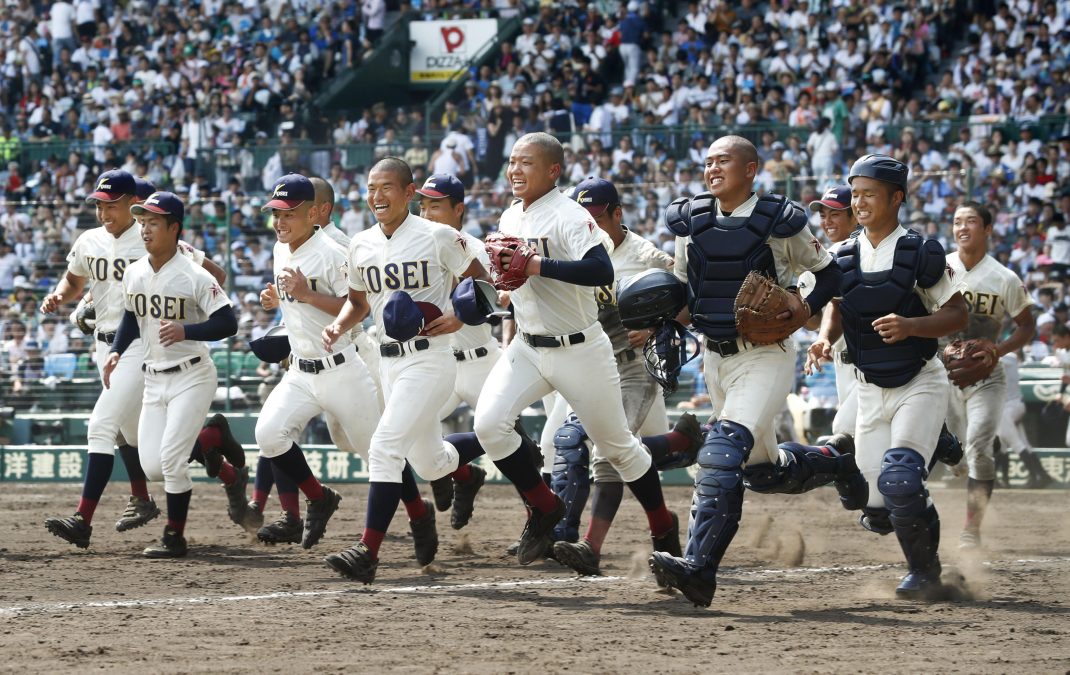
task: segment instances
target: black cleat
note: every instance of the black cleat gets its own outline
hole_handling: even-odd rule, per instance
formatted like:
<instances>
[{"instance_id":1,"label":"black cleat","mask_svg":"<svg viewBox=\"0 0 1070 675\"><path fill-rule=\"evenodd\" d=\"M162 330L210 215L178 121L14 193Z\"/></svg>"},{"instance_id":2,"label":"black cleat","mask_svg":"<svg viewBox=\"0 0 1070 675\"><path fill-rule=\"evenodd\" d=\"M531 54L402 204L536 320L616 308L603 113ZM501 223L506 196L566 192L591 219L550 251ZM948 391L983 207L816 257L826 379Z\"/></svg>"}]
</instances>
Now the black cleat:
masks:
<instances>
[{"instance_id":1,"label":"black cleat","mask_svg":"<svg viewBox=\"0 0 1070 675\"><path fill-rule=\"evenodd\" d=\"M257 532L257 538L262 542L267 544L288 543L298 544L302 542L303 526L303 520L285 511L277 520L260 528Z\"/></svg>"},{"instance_id":2,"label":"black cleat","mask_svg":"<svg viewBox=\"0 0 1070 675\"><path fill-rule=\"evenodd\" d=\"M433 495L435 508L441 512L449 510L453 503L454 497L454 482L451 474L436 480L430 481Z\"/></svg>"},{"instance_id":3,"label":"black cleat","mask_svg":"<svg viewBox=\"0 0 1070 675\"><path fill-rule=\"evenodd\" d=\"M145 548L143 552L144 557L151 558L175 558L186 557L188 550L186 539L176 531L170 528L165 528L164 533L159 543Z\"/></svg>"},{"instance_id":4,"label":"black cleat","mask_svg":"<svg viewBox=\"0 0 1070 675\"><path fill-rule=\"evenodd\" d=\"M679 452L669 452L663 455L653 454L653 462L656 469L660 471L672 469L689 467L695 463L699 451L704 441L706 433L694 415L690 413L684 413L677 421L673 428L673 432L678 432L689 438L688 448Z\"/></svg>"},{"instance_id":5,"label":"black cleat","mask_svg":"<svg viewBox=\"0 0 1070 675\"><path fill-rule=\"evenodd\" d=\"M121 532L143 526L160 515L160 511L151 496L146 500L130 495L127 506L115 526L117 531Z\"/></svg>"},{"instance_id":6,"label":"black cleat","mask_svg":"<svg viewBox=\"0 0 1070 675\"><path fill-rule=\"evenodd\" d=\"M247 512L249 508L246 498L246 489L248 481L249 473L247 466L238 470L238 478L232 485L223 485L228 501L228 515L233 523L246 528Z\"/></svg>"},{"instance_id":7,"label":"black cleat","mask_svg":"<svg viewBox=\"0 0 1070 675\"><path fill-rule=\"evenodd\" d=\"M671 513L673 524L671 529L659 536L652 535L653 549L655 551L663 552L675 557L683 557L679 534L679 520L676 514Z\"/></svg>"},{"instance_id":8,"label":"black cleat","mask_svg":"<svg viewBox=\"0 0 1070 675\"><path fill-rule=\"evenodd\" d=\"M827 437L821 445L826 446L835 450L841 455L855 455L855 444L853 438L850 434L840 433Z\"/></svg>"},{"instance_id":9,"label":"black cleat","mask_svg":"<svg viewBox=\"0 0 1070 675\"><path fill-rule=\"evenodd\" d=\"M897 597L905 599L922 600L937 600L944 594L944 587L940 578L941 569L938 563L935 568L929 571L911 571L902 579L895 592Z\"/></svg>"},{"instance_id":10,"label":"black cleat","mask_svg":"<svg viewBox=\"0 0 1070 675\"><path fill-rule=\"evenodd\" d=\"M955 466L960 463L964 455L963 448L960 441L957 436L950 432L945 422L938 438L935 455L938 460L949 466Z\"/></svg>"},{"instance_id":11,"label":"black cleat","mask_svg":"<svg viewBox=\"0 0 1070 675\"><path fill-rule=\"evenodd\" d=\"M410 529L412 534L416 558L419 565L425 566L433 562L437 553L439 545L439 539L437 531L435 514L430 500L423 499L427 513L424 517L414 521L409 521Z\"/></svg>"},{"instance_id":12,"label":"black cleat","mask_svg":"<svg viewBox=\"0 0 1070 675\"><path fill-rule=\"evenodd\" d=\"M551 549L551 535L554 527L564 516L566 509L564 502L555 495L555 507L550 513L544 513L534 508L529 508L527 522L521 535L517 552L518 561L522 565L527 565L545 556Z\"/></svg>"},{"instance_id":13,"label":"black cleat","mask_svg":"<svg viewBox=\"0 0 1070 675\"><path fill-rule=\"evenodd\" d=\"M240 469L246 466L246 459L244 450L240 444L233 435L230 429L228 421L224 415L220 414L215 414L205 425L219 429L221 436L221 446L217 449L228 462L233 465L236 469Z\"/></svg>"},{"instance_id":14,"label":"black cleat","mask_svg":"<svg viewBox=\"0 0 1070 675\"><path fill-rule=\"evenodd\" d=\"M569 567L582 576L600 576L600 555L594 551L589 542L583 540L577 543L558 541L553 544L553 557L559 562Z\"/></svg>"},{"instance_id":15,"label":"black cleat","mask_svg":"<svg viewBox=\"0 0 1070 675\"><path fill-rule=\"evenodd\" d=\"M479 466L470 465L471 477L469 481L454 481L453 509L451 515L451 527L456 530L460 530L467 525L474 511L474 503L476 496L484 484L487 472Z\"/></svg>"},{"instance_id":16,"label":"black cleat","mask_svg":"<svg viewBox=\"0 0 1070 675\"><path fill-rule=\"evenodd\" d=\"M656 551L649 557L649 564L659 586L676 588L690 601L697 607L709 607L715 594L716 588L716 577L714 571L696 567L683 558Z\"/></svg>"},{"instance_id":17,"label":"black cleat","mask_svg":"<svg viewBox=\"0 0 1070 675\"><path fill-rule=\"evenodd\" d=\"M323 498L314 501L306 499L306 515L304 521L304 533L300 543L303 548L309 549L321 540L326 530L327 523L339 506L341 499L341 495L328 486L322 486Z\"/></svg>"},{"instance_id":18,"label":"black cleat","mask_svg":"<svg viewBox=\"0 0 1070 675\"><path fill-rule=\"evenodd\" d=\"M49 518L45 520L45 527L52 534L82 549L88 548L92 531L92 526L86 524L80 512L71 517L65 518Z\"/></svg>"},{"instance_id":19,"label":"black cleat","mask_svg":"<svg viewBox=\"0 0 1070 675\"><path fill-rule=\"evenodd\" d=\"M222 467L223 457L218 447L206 449L201 448L201 453L206 474L210 478L217 478Z\"/></svg>"},{"instance_id":20,"label":"black cleat","mask_svg":"<svg viewBox=\"0 0 1070 675\"><path fill-rule=\"evenodd\" d=\"M373 559L371 552L363 542L358 542L357 544L338 553L329 555L324 558L326 564L346 578L362 582L367 585L374 581L378 565L378 560Z\"/></svg>"}]
</instances>

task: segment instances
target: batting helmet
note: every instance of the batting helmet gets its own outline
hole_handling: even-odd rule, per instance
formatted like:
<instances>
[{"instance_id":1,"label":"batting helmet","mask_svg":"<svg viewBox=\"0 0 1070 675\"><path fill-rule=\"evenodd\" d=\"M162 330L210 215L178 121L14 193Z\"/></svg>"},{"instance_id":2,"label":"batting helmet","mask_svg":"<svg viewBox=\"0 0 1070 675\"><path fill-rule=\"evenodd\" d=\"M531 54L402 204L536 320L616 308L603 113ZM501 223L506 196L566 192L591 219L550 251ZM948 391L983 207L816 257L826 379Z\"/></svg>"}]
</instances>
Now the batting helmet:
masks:
<instances>
[{"instance_id":1,"label":"batting helmet","mask_svg":"<svg viewBox=\"0 0 1070 675\"><path fill-rule=\"evenodd\" d=\"M852 183L855 177L866 177L893 184L906 195L909 169L906 164L890 156L881 154L867 154L855 161L851 168L848 179L848 183Z\"/></svg>"},{"instance_id":2,"label":"batting helmet","mask_svg":"<svg viewBox=\"0 0 1070 675\"><path fill-rule=\"evenodd\" d=\"M249 346L251 350L260 360L270 363L279 363L288 357L291 351L286 326L281 324L273 327L262 337L250 341Z\"/></svg>"},{"instance_id":3,"label":"batting helmet","mask_svg":"<svg viewBox=\"0 0 1070 675\"><path fill-rule=\"evenodd\" d=\"M673 319L687 303L687 294L685 286L670 272L660 269L651 269L623 280L619 284L617 292L617 303L623 326L632 330L654 328L665 322Z\"/></svg>"}]
</instances>

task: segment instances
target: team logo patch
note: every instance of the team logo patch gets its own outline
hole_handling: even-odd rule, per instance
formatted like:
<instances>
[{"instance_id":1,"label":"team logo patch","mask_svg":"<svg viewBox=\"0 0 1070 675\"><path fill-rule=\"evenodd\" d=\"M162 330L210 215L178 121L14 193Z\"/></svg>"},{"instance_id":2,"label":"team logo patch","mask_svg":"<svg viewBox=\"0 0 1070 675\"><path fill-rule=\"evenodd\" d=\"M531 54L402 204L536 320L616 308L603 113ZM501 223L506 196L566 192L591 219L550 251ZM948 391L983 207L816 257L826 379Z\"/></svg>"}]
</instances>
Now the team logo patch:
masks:
<instances>
[{"instance_id":1,"label":"team logo patch","mask_svg":"<svg viewBox=\"0 0 1070 675\"><path fill-rule=\"evenodd\" d=\"M587 220L586 223L588 227L590 232L593 232L596 226L593 220Z\"/></svg>"},{"instance_id":2,"label":"team logo patch","mask_svg":"<svg viewBox=\"0 0 1070 675\"><path fill-rule=\"evenodd\" d=\"M945 268L949 279L953 279L954 277L954 271L950 265L946 263Z\"/></svg>"},{"instance_id":3,"label":"team logo patch","mask_svg":"<svg viewBox=\"0 0 1070 675\"><path fill-rule=\"evenodd\" d=\"M275 197L282 197L284 198L288 196L288 192L282 190L285 184L280 184L276 186L272 196Z\"/></svg>"},{"instance_id":4,"label":"team logo patch","mask_svg":"<svg viewBox=\"0 0 1070 675\"><path fill-rule=\"evenodd\" d=\"M217 284L213 284L210 290L210 294L213 299L222 295L223 295L223 291Z\"/></svg>"},{"instance_id":5,"label":"team logo patch","mask_svg":"<svg viewBox=\"0 0 1070 675\"><path fill-rule=\"evenodd\" d=\"M820 242L816 238L812 238L811 244L814 248L816 253L820 254L822 248Z\"/></svg>"},{"instance_id":6,"label":"team logo patch","mask_svg":"<svg viewBox=\"0 0 1070 675\"><path fill-rule=\"evenodd\" d=\"M456 238L460 246L463 250L467 252L467 243L465 239L461 234L457 234Z\"/></svg>"}]
</instances>

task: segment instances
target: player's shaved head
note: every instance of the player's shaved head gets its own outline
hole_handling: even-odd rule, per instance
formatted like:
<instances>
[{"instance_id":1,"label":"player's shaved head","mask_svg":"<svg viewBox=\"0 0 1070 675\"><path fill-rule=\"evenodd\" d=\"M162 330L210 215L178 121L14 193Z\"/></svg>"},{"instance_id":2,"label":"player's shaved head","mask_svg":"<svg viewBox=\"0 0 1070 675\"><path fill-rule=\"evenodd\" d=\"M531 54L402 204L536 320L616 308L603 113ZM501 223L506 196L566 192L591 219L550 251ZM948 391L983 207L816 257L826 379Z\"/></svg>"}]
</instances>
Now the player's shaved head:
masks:
<instances>
[{"instance_id":1,"label":"player's shaved head","mask_svg":"<svg viewBox=\"0 0 1070 675\"><path fill-rule=\"evenodd\" d=\"M315 202L317 206L325 204L334 204L336 198L333 187L325 180L319 177L311 177L310 179L315 191Z\"/></svg>"},{"instance_id":2,"label":"player's shaved head","mask_svg":"<svg viewBox=\"0 0 1070 675\"><path fill-rule=\"evenodd\" d=\"M410 185L414 183L413 173L410 166L402 159L395 157L385 157L375 163L372 167L370 172L385 172L394 174L398 179L402 187Z\"/></svg>"},{"instance_id":3,"label":"player's shaved head","mask_svg":"<svg viewBox=\"0 0 1070 675\"><path fill-rule=\"evenodd\" d=\"M746 163L759 163L760 161L757 149L752 142L742 136L734 135L728 135L718 139L710 146L711 155L715 146L721 151L727 151L737 156Z\"/></svg>"},{"instance_id":4,"label":"player's shaved head","mask_svg":"<svg viewBox=\"0 0 1070 675\"><path fill-rule=\"evenodd\" d=\"M558 139L548 133L542 132L532 132L521 137L516 141L516 145L527 144L535 148L551 164L557 164L564 168L564 148Z\"/></svg>"}]
</instances>

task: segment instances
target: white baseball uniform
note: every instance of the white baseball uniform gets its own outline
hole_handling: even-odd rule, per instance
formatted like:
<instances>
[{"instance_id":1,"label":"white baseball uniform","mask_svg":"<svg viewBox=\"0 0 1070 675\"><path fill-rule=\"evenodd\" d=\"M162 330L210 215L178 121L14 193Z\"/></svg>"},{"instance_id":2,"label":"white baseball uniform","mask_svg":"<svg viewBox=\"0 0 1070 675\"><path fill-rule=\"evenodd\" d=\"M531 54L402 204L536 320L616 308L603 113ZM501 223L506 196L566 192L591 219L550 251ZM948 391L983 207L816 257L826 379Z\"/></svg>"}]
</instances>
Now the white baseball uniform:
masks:
<instances>
[{"instance_id":1,"label":"white baseball uniform","mask_svg":"<svg viewBox=\"0 0 1070 675\"><path fill-rule=\"evenodd\" d=\"M865 381L863 375L856 369L858 409L855 437L856 463L869 484L869 507L885 508L884 498L878 488L877 480L885 452L893 448L910 448L922 455L927 465L932 458L944 420L939 413L945 410L950 388L944 368L939 359L931 358L907 384L894 388L883 388ZM859 267L863 274L891 269L897 241L909 233L901 225L874 248L863 232L858 237ZM946 269L941 279L929 288L914 287L926 308L940 308L957 293L965 291L965 286Z\"/></svg>"},{"instance_id":2,"label":"white baseball uniform","mask_svg":"<svg viewBox=\"0 0 1070 675\"><path fill-rule=\"evenodd\" d=\"M966 331L950 336L965 339L986 338L998 344L1005 316L1016 316L1033 304L1020 279L1012 272L987 254L972 268L967 271L957 251L947 255L947 262L954 274L965 286L963 295L969 307L969 323ZM1006 398L1006 381L1003 368L997 366L988 378L963 389L951 385L947 414L948 428L961 439L965 438L965 455L970 478L987 481L996 479L993 445Z\"/></svg>"},{"instance_id":3,"label":"white baseball uniform","mask_svg":"<svg viewBox=\"0 0 1070 675\"><path fill-rule=\"evenodd\" d=\"M491 460L503 459L518 450L521 441L512 424L522 410L554 389L561 393L581 419L588 434L627 483L637 480L649 470L652 460L629 430L621 397L620 378L611 342L597 319L598 308L593 289L540 276L531 278L511 295L518 333L492 370L477 404L474 427L480 443ZM600 233L588 211L555 188L525 209L519 200L501 216L499 231L526 239L540 256L561 261L580 261L589 250L603 243ZM560 347L532 346L533 336L557 338Z\"/></svg>"},{"instance_id":4,"label":"white baseball uniform","mask_svg":"<svg viewBox=\"0 0 1070 675\"><path fill-rule=\"evenodd\" d=\"M397 356L380 356L380 374L386 404L371 441L369 467L371 481L400 483L406 458L424 480L436 480L458 469L458 453L452 445L442 440L440 412L454 390L457 368L449 336L419 337L403 343L392 341L386 334L383 319L384 308L392 292L405 290L415 301L430 303L447 312L451 306L450 297L456 279L466 271L474 258L474 252L463 237L451 228L410 214L389 238L378 225L353 236L349 252L349 283L351 288L366 293L380 341L385 347L401 353Z\"/></svg>"},{"instance_id":5,"label":"white baseball uniform","mask_svg":"<svg viewBox=\"0 0 1070 675\"><path fill-rule=\"evenodd\" d=\"M456 381L453 393L440 412L439 418L445 420L462 401L474 410L485 382L493 366L501 355L501 350L498 340L492 336L492 328L488 323L477 326L465 325L459 330L451 335L451 345L458 363ZM466 246L487 269L491 265L483 241L461 230L458 234L465 240Z\"/></svg>"},{"instance_id":6,"label":"white baseball uniform","mask_svg":"<svg viewBox=\"0 0 1070 675\"><path fill-rule=\"evenodd\" d=\"M330 354L323 349L321 336L325 327L333 323L335 316L280 292L280 306L289 336L292 363L269 395L257 420L255 434L262 456L278 457L296 444L310 419L321 413L334 422L330 428L332 439L341 450L358 454L367 460L369 442L379 416L379 408L375 385L349 334L341 336ZM276 242L274 249L274 271L278 288L278 278L284 268L301 269L312 291L340 297L348 296L347 252L321 232L315 232L294 252L287 243Z\"/></svg>"},{"instance_id":7,"label":"white baseball uniform","mask_svg":"<svg viewBox=\"0 0 1070 675\"><path fill-rule=\"evenodd\" d=\"M1012 352L1001 357L1001 364L1006 382L1006 397L1000 422L998 434L1004 452L1009 453L1013 451L1018 453L1031 448L1024 426L1022 422L1025 412L1025 406L1021 395L1019 373L1019 363L1017 355Z\"/></svg>"},{"instance_id":8,"label":"white baseball uniform","mask_svg":"<svg viewBox=\"0 0 1070 675\"><path fill-rule=\"evenodd\" d=\"M783 347L775 345L756 346L737 338L739 352L728 357L706 348L703 358L703 374L716 416L744 426L752 433L754 440L749 463L755 464L776 462L779 455L773 420L781 411L794 383L797 348L792 340L785 340ZM807 227L788 238L769 237L767 244L773 255L778 284L787 287L805 271L816 273L832 263L832 258ZM690 237L677 237L674 274L683 281L687 281L687 249ZM757 203L758 195L753 195L729 214L733 217L750 217ZM720 200L715 200L715 207L720 214Z\"/></svg>"},{"instance_id":9,"label":"white baseball uniform","mask_svg":"<svg viewBox=\"0 0 1070 675\"><path fill-rule=\"evenodd\" d=\"M139 225L134 223L116 238L103 227L94 228L81 235L74 243L67 257L69 273L86 279L86 290L91 293L96 314L95 335L97 368L99 374L107 358L114 335L125 310L125 295L122 287L124 274L131 264L145 256L146 252ZM102 390L89 419L87 436L88 452L113 455L117 436L120 431L128 443L138 438L138 424L144 388L144 377L141 369L144 352L140 342L135 341L122 357L110 378L111 387ZM204 253L180 241L179 252L199 266L203 263Z\"/></svg>"},{"instance_id":10,"label":"white baseball uniform","mask_svg":"<svg viewBox=\"0 0 1070 675\"><path fill-rule=\"evenodd\" d=\"M138 434L139 459L147 477L155 481L163 480L165 491L174 495L192 490L188 466L189 453L201 429L216 392L217 374L206 343L188 339L165 347L161 343L159 334L162 321L192 324L204 322L215 311L231 305L230 300L211 275L191 259L177 253L157 271L153 270L147 256L130 265L124 276L125 307L137 317L141 336L140 345L144 362L144 394ZM139 348L137 341L127 351Z\"/></svg>"}]
</instances>

